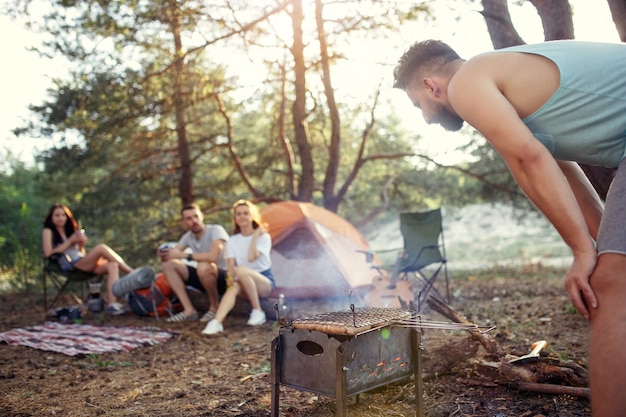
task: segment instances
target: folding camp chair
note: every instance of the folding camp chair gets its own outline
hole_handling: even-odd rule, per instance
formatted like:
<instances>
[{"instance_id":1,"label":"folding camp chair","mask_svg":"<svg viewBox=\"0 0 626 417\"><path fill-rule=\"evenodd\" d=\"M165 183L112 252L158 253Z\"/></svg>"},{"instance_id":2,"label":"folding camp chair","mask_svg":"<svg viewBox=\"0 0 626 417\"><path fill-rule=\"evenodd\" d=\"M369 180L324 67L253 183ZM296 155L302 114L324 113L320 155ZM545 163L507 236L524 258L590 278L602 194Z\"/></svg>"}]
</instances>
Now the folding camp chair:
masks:
<instances>
[{"instance_id":1,"label":"folding camp chair","mask_svg":"<svg viewBox=\"0 0 626 417\"><path fill-rule=\"evenodd\" d=\"M446 301L450 302L449 281L445 251L445 245L443 233L441 208L425 212L400 213L400 228L404 244L402 249L395 249L376 252L379 259L383 259L382 265L373 265L376 269L392 271L387 289L393 290L399 281L403 283L413 277L419 283L413 290L418 293L415 297L418 304L427 299L430 293L440 299L444 299L434 285L442 271L445 278ZM384 261L385 257L380 255L384 252L393 252L398 254L393 264ZM367 258L368 262L374 263L374 257L370 254Z\"/></svg>"},{"instance_id":2,"label":"folding camp chair","mask_svg":"<svg viewBox=\"0 0 626 417\"><path fill-rule=\"evenodd\" d=\"M405 213L400 214L400 227L404 242L404 254L401 259L399 274L413 274L425 284L421 287L421 300L425 300L431 291L440 295L433 286L439 275L443 271L445 282L446 300L450 303L449 281L442 223L441 208L425 212Z\"/></svg>"},{"instance_id":3,"label":"folding camp chair","mask_svg":"<svg viewBox=\"0 0 626 417\"><path fill-rule=\"evenodd\" d=\"M44 311L47 312L58 305L60 301L68 302L68 300L72 300L77 304L82 304L85 297L85 291L88 284L92 282L100 282L104 276L93 273L74 269L67 271L63 271L57 262L54 255L43 259L43 280L44 302ZM51 287L54 293L49 296L53 296L51 301L48 301L48 280L52 285Z\"/></svg>"}]
</instances>

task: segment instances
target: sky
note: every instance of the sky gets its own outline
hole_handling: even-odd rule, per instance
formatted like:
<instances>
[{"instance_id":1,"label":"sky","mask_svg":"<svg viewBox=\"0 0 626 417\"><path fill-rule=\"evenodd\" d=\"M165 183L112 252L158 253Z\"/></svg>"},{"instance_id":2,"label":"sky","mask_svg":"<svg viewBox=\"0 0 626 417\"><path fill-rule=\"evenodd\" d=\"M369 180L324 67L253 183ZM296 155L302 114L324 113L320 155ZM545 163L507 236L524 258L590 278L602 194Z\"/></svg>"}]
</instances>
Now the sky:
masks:
<instances>
[{"instance_id":1,"label":"sky","mask_svg":"<svg viewBox=\"0 0 626 417\"><path fill-rule=\"evenodd\" d=\"M401 91L391 88L391 72L396 61L413 41L428 38L442 39L456 49L464 59L493 48L483 19L479 12L479 4L472 5L460 0L438 0L435 4L437 19L426 26L421 25L405 31L387 45L377 48L370 45L357 58L345 63L343 69L334 73L333 85L348 95L356 97L364 91L372 93L381 81L385 97L393 101L394 111L411 134L422 136L426 140L420 141L430 154L443 163L453 163L463 156L454 151L464 140L461 134L444 132L439 126L427 126L419 112L415 109ZM5 60L0 70L0 158L8 152L28 164L33 164L33 155L53 145L49 140L20 137L16 139L11 130L23 126L31 115L28 106L42 103L46 98L46 90L52 86L51 77L62 77L65 70L60 62L40 58L27 48L41 44L41 37L26 30L20 22L14 22L4 15L0 15L0 37ZM570 0L574 13L574 24L576 39L592 41L619 42L606 1ZM529 43L542 41L541 23L533 6L528 1L521 7L510 5L513 21L523 39ZM374 57L373 50L378 51Z\"/></svg>"}]
</instances>

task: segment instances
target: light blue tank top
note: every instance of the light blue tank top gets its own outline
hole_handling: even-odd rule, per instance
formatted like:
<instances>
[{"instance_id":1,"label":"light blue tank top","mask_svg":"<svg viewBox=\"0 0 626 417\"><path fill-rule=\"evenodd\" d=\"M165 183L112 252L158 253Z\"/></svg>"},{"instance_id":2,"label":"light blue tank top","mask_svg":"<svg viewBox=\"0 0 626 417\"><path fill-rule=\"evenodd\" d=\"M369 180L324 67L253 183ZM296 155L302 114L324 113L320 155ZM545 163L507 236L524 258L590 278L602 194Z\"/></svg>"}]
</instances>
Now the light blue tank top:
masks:
<instances>
[{"instance_id":1,"label":"light blue tank top","mask_svg":"<svg viewBox=\"0 0 626 417\"><path fill-rule=\"evenodd\" d=\"M617 167L621 159L626 156L626 44L612 44L572 41L553 41L532 45L524 45L498 50L493 52L521 52L541 55L555 62L560 71L560 86L554 94L543 106L523 120L535 137L543 143L557 159L574 161L585 164Z\"/></svg>"}]
</instances>

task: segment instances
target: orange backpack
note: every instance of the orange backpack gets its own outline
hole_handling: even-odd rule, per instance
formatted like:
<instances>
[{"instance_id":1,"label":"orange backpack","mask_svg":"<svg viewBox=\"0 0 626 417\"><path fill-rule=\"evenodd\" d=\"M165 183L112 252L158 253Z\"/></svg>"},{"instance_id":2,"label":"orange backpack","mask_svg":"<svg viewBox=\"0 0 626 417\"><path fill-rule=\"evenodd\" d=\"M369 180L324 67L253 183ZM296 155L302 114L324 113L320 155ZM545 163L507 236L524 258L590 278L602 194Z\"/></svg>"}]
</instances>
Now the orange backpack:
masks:
<instances>
[{"instance_id":1,"label":"orange backpack","mask_svg":"<svg viewBox=\"0 0 626 417\"><path fill-rule=\"evenodd\" d=\"M162 272L156 274L156 278L152 284L148 287L130 292L127 299L128 305L133 312L140 316L149 316L158 318L164 316L170 316L182 310L182 306L176 297L168 283L165 276Z\"/></svg>"}]
</instances>

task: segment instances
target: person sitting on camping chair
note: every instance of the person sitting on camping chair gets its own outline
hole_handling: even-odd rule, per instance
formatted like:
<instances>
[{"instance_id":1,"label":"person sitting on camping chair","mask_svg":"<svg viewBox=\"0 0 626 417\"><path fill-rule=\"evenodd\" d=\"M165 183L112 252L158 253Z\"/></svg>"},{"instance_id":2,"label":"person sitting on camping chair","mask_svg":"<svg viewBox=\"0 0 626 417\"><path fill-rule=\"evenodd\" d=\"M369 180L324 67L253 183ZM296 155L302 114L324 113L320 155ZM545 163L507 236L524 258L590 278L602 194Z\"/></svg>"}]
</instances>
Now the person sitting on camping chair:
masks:
<instances>
[{"instance_id":1,"label":"person sitting on camping chair","mask_svg":"<svg viewBox=\"0 0 626 417\"><path fill-rule=\"evenodd\" d=\"M84 250L88 239L83 229L78 229L77 223L68 207L59 203L55 203L50 207L44 221L42 235L42 241L43 253L46 258L61 254L56 260L66 262L68 267L91 273L107 275L107 304L106 313L117 315L124 313L122 305L118 302L112 291L113 283L119 279L119 270L127 273L134 270L126 263L123 258L107 245L102 242L89 251ZM64 265L59 265L64 269Z\"/></svg>"},{"instance_id":2,"label":"person sitting on camping chair","mask_svg":"<svg viewBox=\"0 0 626 417\"><path fill-rule=\"evenodd\" d=\"M247 325L256 326L266 323L266 316L260 304L260 297L268 297L274 289L275 284L271 269L270 253L272 245L271 236L263 229L259 212L254 204L246 200L239 200L233 206L233 234L226 244L225 255L228 264L227 289L219 305L215 318L208 323L201 334L212 335L223 331L223 321L234 307L238 296L247 298L251 304L252 309Z\"/></svg>"}]
</instances>

